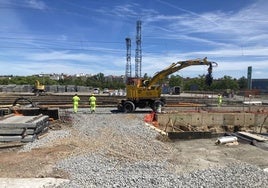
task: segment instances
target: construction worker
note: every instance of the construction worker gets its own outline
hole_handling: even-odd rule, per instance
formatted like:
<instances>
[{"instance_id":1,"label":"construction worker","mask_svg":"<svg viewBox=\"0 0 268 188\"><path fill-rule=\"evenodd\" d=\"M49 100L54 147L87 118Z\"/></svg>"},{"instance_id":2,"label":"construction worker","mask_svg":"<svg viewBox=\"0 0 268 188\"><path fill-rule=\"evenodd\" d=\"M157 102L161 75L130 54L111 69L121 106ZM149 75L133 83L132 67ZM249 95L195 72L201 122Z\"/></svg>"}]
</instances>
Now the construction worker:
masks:
<instances>
[{"instance_id":1,"label":"construction worker","mask_svg":"<svg viewBox=\"0 0 268 188\"><path fill-rule=\"evenodd\" d=\"M221 106L222 104L222 95L220 94L218 94L218 106Z\"/></svg>"},{"instance_id":2,"label":"construction worker","mask_svg":"<svg viewBox=\"0 0 268 188\"><path fill-rule=\"evenodd\" d=\"M73 109L74 113L77 113L78 109L78 107L80 99L77 95L78 94L75 94L72 99L73 101Z\"/></svg>"},{"instance_id":3,"label":"construction worker","mask_svg":"<svg viewBox=\"0 0 268 188\"><path fill-rule=\"evenodd\" d=\"M92 93L90 97L89 96L90 109L91 113L94 113L96 109L96 98L93 93Z\"/></svg>"}]
</instances>

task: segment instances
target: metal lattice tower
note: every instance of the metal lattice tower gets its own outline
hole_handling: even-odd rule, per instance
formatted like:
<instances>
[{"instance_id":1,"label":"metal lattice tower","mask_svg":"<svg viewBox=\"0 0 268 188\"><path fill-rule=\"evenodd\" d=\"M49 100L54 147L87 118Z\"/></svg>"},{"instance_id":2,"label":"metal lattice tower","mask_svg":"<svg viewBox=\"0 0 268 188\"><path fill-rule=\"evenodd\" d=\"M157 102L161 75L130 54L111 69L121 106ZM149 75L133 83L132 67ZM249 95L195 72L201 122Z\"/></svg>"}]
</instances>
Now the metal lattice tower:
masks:
<instances>
[{"instance_id":1,"label":"metal lattice tower","mask_svg":"<svg viewBox=\"0 0 268 188\"><path fill-rule=\"evenodd\" d=\"M125 74L126 80L126 82L128 78L131 77L131 39L129 38L124 39L126 40L126 50L127 48L126 56L126 70Z\"/></svg>"},{"instance_id":2,"label":"metal lattice tower","mask_svg":"<svg viewBox=\"0 0 268 188\"><path fill-rule=\"evenodd\" d=\"M141 40L141 22L139 19L137 22L137 28L136 26L137 31L136 40L136 45L135 62L135 77L140 78L141 76L141 67L142 57Z\"/></svg>"}]
</instances>

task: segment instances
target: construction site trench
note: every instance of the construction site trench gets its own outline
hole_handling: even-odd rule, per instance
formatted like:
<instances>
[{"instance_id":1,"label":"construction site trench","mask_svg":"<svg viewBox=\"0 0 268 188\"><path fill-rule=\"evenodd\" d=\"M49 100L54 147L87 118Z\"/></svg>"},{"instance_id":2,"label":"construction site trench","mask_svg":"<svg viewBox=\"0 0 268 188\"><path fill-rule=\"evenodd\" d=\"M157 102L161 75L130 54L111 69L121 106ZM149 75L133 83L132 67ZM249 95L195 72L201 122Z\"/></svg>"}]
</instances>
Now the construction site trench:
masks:
<instances>
[{"instance_id":1,"label":"construction site trench","mask_svg":"<svg viewBox=\"0 0 268 188\"><path fill-rule=\"evenodd\" d=\"M99 104L95 113L91 115L87 101L88 96L82 96L83 101L77 114L72 112L71 95L60 97L71 101L55 103L57 99L50 96L50 103L45 100L38 99L33 96L23 96L39 104L33 108L52 109L52 113L58 113L58 119L49 117L47 129L34 137L30 141L0 142L0 185L11 186L14 181L23 180L32 187L45 186L33 182L42 179L51 178L64 181L55 182L50 179L49 185L56 187L161 187L178 187L215 186L221 178L226 182L221 185L233 184L237 187L265 187L268 182L268 157L267 144L268 122L266 122L267 114L267 108L265 104L248 106L240 105L233 100L224 103L222 107L218 107L214 100L210 100L206 97L192 96L191 103L189 98L182 99L171 97L166 107L162 108L160 113L155 113L148 109L139 109L134 113L119 113L116 109L116 98L103 100L99 96ZM217 143L218 139L227 136L236 136L237 140L223 144ZM2 104L3 114L15 100ZM202 179L211 177L215 179L205 183ZM253 134L245 137L241 136L237 132ZM188 181L189 176L195 180ZM22 96L11 96L15 99ZM0 96L3 102L5 96ZM237 179L230 178L231 174ZM261 136L265 140L258 140ZM193 178L194 174L200 178ZM201 104L194 101L202 101ZM4 120L5 114L0 120ZM20 186L24 184L20 181ZM225 176L219 173L225 173ZM58 111L54 111L55 107Z\"/></svg>"}]
</instances>

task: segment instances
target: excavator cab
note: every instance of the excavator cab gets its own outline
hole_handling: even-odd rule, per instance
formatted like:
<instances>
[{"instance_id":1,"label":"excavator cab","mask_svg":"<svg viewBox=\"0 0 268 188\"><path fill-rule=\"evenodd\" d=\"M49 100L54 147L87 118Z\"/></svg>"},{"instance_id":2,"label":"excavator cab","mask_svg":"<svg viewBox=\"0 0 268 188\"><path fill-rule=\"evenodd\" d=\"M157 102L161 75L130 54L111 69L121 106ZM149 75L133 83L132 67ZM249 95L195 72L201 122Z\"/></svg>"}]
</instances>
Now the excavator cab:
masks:
<instances>
[{"instance_id":1,"label":"excavator cab","mask_svg":"<svg viewBox=\"0 0 268 188\"><path fill-rule=\"evenodd\" d=\"M45 93L45 85L39 84L41 83L37 80L36 79L35 84L33 90L33 94L34 92L36 96L40 96L38 95Z\"/></svg>"}]
</instances>

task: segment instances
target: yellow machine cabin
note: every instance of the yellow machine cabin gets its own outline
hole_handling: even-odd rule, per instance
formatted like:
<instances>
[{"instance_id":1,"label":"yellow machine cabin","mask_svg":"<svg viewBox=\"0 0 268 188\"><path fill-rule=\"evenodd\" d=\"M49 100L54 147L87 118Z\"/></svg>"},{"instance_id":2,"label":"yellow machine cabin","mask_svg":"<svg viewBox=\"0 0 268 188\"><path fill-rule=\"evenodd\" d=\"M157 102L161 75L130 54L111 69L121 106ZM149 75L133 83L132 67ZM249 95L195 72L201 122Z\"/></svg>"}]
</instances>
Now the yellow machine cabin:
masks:
<instances>
[{"instance_id":1,"label":"yellow machine cabin","mask_svg":"<svg viewBox=\"0 0 268 188\"><path fill-rule=\"evenodd\" d=\"M126 99L120 101L118 105L118 110L126 112L134 112L136 108L142 108L149 107L155 110L159 105L164 106L165 104L165 99L161 97L162 89L159 83L165 78L169 75L177 71L189 66L200 65L205 65L209 66L208 70L208 74L206 76L206 82L209 86L212 82L212 67L217 65L217 63L209 61L205 58L203 59L198 59L182 61L177 62L172 64L168 67L161 71L156 73L152 78L148 80L140 78L128 78L126 85Z\"/></svg>"},{"instance_id":2,"label":"yellow machine cabin","mask_svg":"<svg viewBox=\"0 0 268 188\"><path fill-rule=\"evenodd\" d=\"M33 93L34 91L35 95L38 95L45 92L45 85L39 84L41 83L37 80L35 80L35 84L33 89Z\"/></svg>"}]
</instances>

